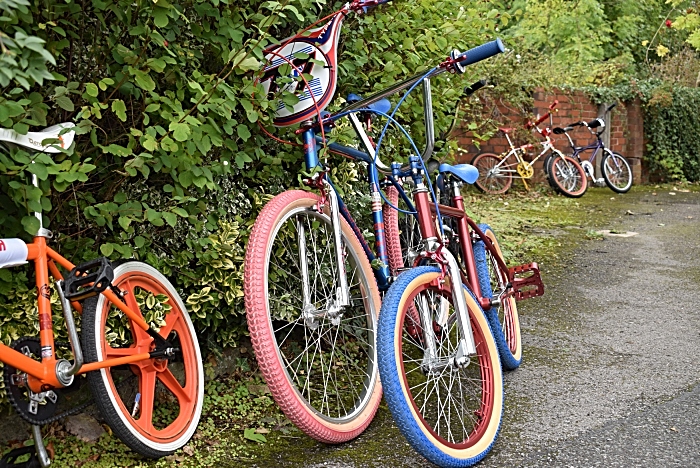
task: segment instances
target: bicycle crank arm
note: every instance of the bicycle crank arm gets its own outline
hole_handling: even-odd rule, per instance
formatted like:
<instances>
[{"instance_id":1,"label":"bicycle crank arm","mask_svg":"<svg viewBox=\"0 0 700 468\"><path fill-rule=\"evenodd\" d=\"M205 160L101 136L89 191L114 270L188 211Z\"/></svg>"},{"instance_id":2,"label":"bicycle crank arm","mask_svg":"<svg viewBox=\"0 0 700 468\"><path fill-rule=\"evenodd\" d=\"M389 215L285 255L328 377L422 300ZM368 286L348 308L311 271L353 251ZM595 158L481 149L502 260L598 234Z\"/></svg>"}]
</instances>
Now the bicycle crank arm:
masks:
<instances>
[{"instance_id":1,"label":"bicycle crank arm","mask_svg":"<svg viewBox=\"0 0 700 468\"><path fill-rule=\"evenodd\" d=\"M51 460L45 447L43 441L41 433L41 427L37 425L32 425L32 431L35 444L36 453L38 458L39 463L42 468L48 468L51 464Z\"/></svg>"}]
</instances>

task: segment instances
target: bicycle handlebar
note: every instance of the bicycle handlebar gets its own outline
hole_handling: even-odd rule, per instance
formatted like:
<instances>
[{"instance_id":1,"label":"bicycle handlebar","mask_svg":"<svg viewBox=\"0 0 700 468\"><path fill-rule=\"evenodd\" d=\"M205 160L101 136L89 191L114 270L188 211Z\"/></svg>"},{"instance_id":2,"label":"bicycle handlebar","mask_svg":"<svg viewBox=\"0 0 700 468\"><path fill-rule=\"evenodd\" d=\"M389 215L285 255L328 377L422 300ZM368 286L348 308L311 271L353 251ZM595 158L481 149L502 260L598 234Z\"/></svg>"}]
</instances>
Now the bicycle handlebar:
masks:
<instances>
[{"instance_id":1,"label":"bicycle handlebar","mask_svg":"<svg viewBox=\"0 0 700 468\"><path fill-rule=\"evenodd\" d=\"M465 97L468 97L472 95L480 89L484 87L489 84L487 80L483 79L482 79L465 88L463 93Z\"/></svg>"},{"instance_id":2,"label":"bicycle handlebar","mask_svg":"<svg viewBox=\"0 0 700 468\"><path fill-rule=\"evenodd\" d=\"M539 118L537 121L533 122L530 121L526 126L527 130L537 126L542 123L546 120L551 116L552 111L554 111L559 102L556 100L548 107L549 111Z\"/></svg>"},{"instance_id":3,"label":"bicycle handlebar","mask_svg":"<svg viewBox=\"0 0 700 468\"><path fill-rule=\"evenodd\" d=\"M456 50L451 53L451 58L454 62L454 69L460 73L463 73L465 67L494 56L505 51L505 46L499 37L495 40L481 45L462 53L457 52Z\"/></svg>"}]
</instances>

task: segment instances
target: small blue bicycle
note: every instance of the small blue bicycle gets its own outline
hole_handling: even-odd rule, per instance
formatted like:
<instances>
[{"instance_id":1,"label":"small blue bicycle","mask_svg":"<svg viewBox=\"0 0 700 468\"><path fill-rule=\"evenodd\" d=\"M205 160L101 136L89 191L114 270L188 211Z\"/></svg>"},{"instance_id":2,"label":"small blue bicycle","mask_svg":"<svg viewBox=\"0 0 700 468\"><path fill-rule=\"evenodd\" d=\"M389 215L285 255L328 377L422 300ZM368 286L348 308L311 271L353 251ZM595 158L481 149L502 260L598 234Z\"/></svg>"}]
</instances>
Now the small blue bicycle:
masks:
<instances>
[{"instance_id":1,"label":"small blue bicycle","mask_svg":"<svg viewBox=\"0 0 700 468\"><path fill-rule=\"evenodd\" d=\"M566 136L573 152L572 156L582 167L587 177L597 186L602 186L604 182L612 191L619 193L625 193L629 191L633 182L632 170L626 158L618 153L606 148L601 136L606 126L605 120L600 117L589 122L576 122L562 128L553 128L555 134ZM594 142L586 146L580 147L576 146L568 132L580 126L585 127L595 138ZM557 162L551 159L547 173L552 187L566 187L570 184L567 179L569 172L555 170L552 166ZM597 155L602 149L601 171L603 177L598 180L595 176L595 163ZM587 160L581 159L581 154L587 151L592 151L591 157ZM617 104L613 104L607 108L606 113L611 111ZM570 171L572 175L576 175L574 171Z\"/></svg>"}]
</instances>

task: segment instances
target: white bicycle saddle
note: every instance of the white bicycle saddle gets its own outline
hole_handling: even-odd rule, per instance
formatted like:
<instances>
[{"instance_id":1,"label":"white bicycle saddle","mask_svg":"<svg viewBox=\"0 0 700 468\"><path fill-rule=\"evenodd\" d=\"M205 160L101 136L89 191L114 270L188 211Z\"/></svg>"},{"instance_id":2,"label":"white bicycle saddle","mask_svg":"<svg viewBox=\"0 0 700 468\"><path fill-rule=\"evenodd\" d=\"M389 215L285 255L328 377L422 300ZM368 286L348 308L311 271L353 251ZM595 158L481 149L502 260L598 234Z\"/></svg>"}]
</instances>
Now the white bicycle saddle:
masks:
<instances>
[{"instance_id":1,"label":"white bicycle saddle","mask_svg":"<svg viewBox=\"0 0 700 468\"><path fill-rule=\"evenodd\" d=\"M69 148L73 141L75 136L75 131L70 131L63 134L59 135L62 130L66 128L73 128L75 125L71 122L65 122L47 128L37 132L29 132L25 135L21 135L12 129L0 128L0 141L5 141L26 147L34 150L38 152L55 153L61 152L57 147L58 146L64 149ZM42 142L47 139L57 139L61 142L48 145L43 145Z\"/></svg>"}]
</instances>

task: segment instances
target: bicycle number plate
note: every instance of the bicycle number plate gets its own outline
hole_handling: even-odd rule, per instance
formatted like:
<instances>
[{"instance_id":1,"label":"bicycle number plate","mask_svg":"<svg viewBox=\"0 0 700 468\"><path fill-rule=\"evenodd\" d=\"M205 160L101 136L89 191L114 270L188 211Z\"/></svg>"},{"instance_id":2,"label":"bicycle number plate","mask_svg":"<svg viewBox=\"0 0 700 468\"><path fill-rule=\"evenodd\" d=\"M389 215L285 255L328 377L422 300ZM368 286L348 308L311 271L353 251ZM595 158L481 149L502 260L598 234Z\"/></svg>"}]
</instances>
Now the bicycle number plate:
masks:
<instances>
[{"instance_id":1,"label":"bicycle number plate","mask_svg":"<svg viewBox=\"0 0 700 468\"><path fill-rule=\"evenodd\" d=\"M281 90L295 94L298 100L296 104L288 104L278 99L273 125L280 127L289 126L311 118L327 106L335 93L337 72L337 45L344 14L338 14L322 27L308 31L306 35L298 37L291 41L284 41L282 45L266 49L266 59L268 63L259 81L268 95L275 97ZM309 77L308 84L300 80L301 73ZM286 76L282 74L283 69Z\"/></svg>"},{"instance_id":2,"label":"bicycle number plate","mask_svg":"<svg viewBox=\"0 0 700 468\"><path fill-rule=\"evenodd\" d=\"M530 263L509 268L509 276L511 280L513 290L516 301L527 299L544 295L544 285L541 279L538 263Z\"/></svg>"}]
</instances>

